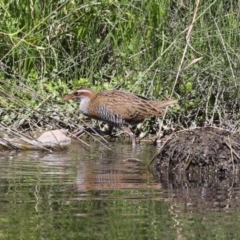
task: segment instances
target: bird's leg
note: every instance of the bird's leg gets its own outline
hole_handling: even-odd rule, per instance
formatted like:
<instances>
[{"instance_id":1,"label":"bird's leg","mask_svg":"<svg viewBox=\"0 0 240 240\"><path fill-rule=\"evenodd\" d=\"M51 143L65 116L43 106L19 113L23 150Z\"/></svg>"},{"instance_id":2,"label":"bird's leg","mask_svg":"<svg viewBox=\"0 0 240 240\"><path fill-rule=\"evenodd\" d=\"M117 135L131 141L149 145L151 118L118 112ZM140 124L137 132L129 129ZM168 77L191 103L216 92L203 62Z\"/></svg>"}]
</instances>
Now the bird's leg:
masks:
<instances>
[{"instance_id":1,"label":"bird's leg","mask_svg":"<svg viewBox=\"0 0 240 240\"><path fill-rule=\"evenodd\" d=\"M108 124L108 128L107 133L109 136L112 136L112 131L114 126L112 124Z\"/></svg>"},{"instance_id":2,"label":"bird's leg","mask_svg":"<svg viewBox=\"0 0 240 240\"><path fill-rule=\"evenodd\" d=\"M108 125L108 129L104 131L103 130L104 135L107 135L112 138L116 138L116 136L111 134L113 133L112 132L114 131L112 131L114 127L114 125L110 124L106 124Z\"/></svg>"},{"instance_id":3,"label":"bird's leg","mask_svg":"<svg viewBox=\"0 0 240 240\"><path fill-rule=\"evenodd\" d=\"M122 126L121 129L130 136L132 142L132 146L135 146L136 144L136 137L127 126Z\"/></svg>"}]
</instances>

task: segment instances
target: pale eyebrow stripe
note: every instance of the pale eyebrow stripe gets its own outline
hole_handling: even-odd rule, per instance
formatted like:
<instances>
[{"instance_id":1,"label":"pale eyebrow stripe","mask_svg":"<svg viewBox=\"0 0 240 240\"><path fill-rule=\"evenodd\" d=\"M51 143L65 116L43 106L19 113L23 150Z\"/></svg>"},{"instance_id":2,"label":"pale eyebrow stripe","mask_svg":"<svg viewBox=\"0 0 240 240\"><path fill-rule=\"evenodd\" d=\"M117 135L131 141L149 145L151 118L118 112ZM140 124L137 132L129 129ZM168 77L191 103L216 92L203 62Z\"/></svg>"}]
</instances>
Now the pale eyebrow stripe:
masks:
<instances>
[{"instance_id":1,"label":"pale eyebrow stripe","mask_svg":"<svg viewBox=\"0 0 240 240\"><path fill-rule=\"evenodd\" d=\"M90 93L90 91L88 90L78 90L75 92L82 93Z\"/></svg>"}]
</instances>

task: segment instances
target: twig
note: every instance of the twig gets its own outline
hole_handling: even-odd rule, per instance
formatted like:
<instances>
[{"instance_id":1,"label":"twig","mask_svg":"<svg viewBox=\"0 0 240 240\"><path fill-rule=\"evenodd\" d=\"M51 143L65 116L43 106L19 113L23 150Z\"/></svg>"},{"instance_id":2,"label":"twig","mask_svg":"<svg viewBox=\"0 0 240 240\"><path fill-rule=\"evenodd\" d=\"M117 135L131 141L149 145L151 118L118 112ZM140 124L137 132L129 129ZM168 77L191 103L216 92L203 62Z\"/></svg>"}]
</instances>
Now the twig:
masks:
<instances>
[{"instance_id":1,"label":"twig","mask_svg":"<svg viewBox=\"0 0 240 240\"><path fill-rule=\"evenodd\" d=\"M188 29L188 31L186 37L186 44L183 53L182 57L178 70L173 87L171 93L170 98L172 98L177 82L179 78L179 77L183 64L186 54L188 48L190 44L189 45L191 34L192 34L193 24L195 23L198 9L200 1L201 0L197 0L196 2L196 6L194 12L192 22ZM157 139L160 139L161 135L161 132L163 125L164 120L168 109L168 107L166 107L166 109L163 115L162 120L159 125L159 130L157 134Z\"/></svg>"},{"instance_id":2,"label":"twig","mask_svg":"<svg viewBox=\"0 0 240 240\"><path fill-rule=\"evenodd\" d=\"M184 168L185 172L188 170L192 161L192 158L190 158L191 153L188 153L188 155L186 161L188 161L184 164Z\"/></svg>"},{"instance_id":3,"label":"twig","mask_svg":"<svg viewBox=\"0 0 240 240\"><path fill-rule=\"evenodd\" d=\"M155 159L165 148L170 141L172 141L172 139L174 138L170 137L169 138L163 145L160 149L154 156L148 164L147 167L150 172L150 169L149 168L152 163Z\"/></svg>"},{"instance_id":4,"label":"twig","mask_svg":"<svg viewBox=\"0 0 240 240\"><path fill-rule=\"evenodd\" d=\"M34 112L36 112L38 108L39 108L53 95L51 94L49 95L36 107L30 112L22 119L19 121L23 122Z\"/></svg>"},{"instance_id":5,"label":"twig","mask_svg":"<svg viewBox=\"0 0 240 240\"><path fill-rule=\"evenodd\" d=\"M225 144L229 147L231 154L231 158L233 169L233 173L235 168L233 157L233 150L231 146L232 145L229 145L224 139Z\"/></svg>"},{"instance_id":6,"label":"twig","mask_svg":"<svg viewBox=\"0 0 240 240\"><path fill-rule=\"evenodd\" d=\"M20 149L17 146L13 145L11 142L5 139L0 136L0 139L2 139L2 141L6 142L6 143L9 147L11 147L12 149L17 150ZM6 146L6 145L2 144L3 146ZM1 144L1 143L0 144Z\"/></svg>"},{"instance_id":7,"label":"twig","mask_svg":"<svg viewBox=\"0 0 240 240\"><path fill-rule=\"evenodd\" d=\"M237 88L236 77L234 73L234 70L233 70L231 62L232 62L228 53L227 48L226 50L226 45L225 43L222 35L215 19L215 18L213 19L219 34L221 41L227 57L230 69L231 69L232 76L235 84L235 88L236 86Z\"/></svg>"},{"instance_id":8,"label":"twig","mask_svg":"<svg viewBox=\"0 0 240 240\"><path fill-rule=\"evenodd\" d=\"M235 166L233 158L233 152L235 156L240 160L240 157L228 142L224 139L225 144L228 146L231 152L231 157L233 168L233 172L235 170ZM228 141L230 142L231 141L228 135Z\"/></svg>"},{"instance_id":9,"label":"twig","mask_svg":"<svg viewBox=\"0 0 240 240\"><path fill-rule=\"evenodd\" d=\"M20 139L30 144L31 145L36 146L41 149L46 150L50 152L53 150L47 148L43 146L42 145L39 141L39 143L35 140L30 138L24 134L18 132L13 130L13 129L7 127L3 124L1 124L2 126L13 134L19 137L20 137Z\"/></svg>"}]
</instances>

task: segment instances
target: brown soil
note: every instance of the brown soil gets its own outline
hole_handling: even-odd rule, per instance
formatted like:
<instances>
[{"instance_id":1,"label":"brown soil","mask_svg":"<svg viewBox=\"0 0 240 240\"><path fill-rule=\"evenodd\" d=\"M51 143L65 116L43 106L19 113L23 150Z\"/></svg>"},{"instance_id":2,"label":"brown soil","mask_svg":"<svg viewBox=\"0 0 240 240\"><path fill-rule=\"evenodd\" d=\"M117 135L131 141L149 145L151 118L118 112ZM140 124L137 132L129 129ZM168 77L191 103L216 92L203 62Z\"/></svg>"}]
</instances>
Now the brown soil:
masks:
<instances>
[{"instance_id":1,"label":"brown soil","mask_svg":"<svg viewBox=\"0 0 240 240\"><path fill-rule=\"evenodd\" d=\"M152 159L153 169L155 173L177 172L181 171L191 175L195 172L211 173L220 174L227 174L231 173L238 174L240 165L240 134L237 132L232 132L223 129L212 127L202 127L193 129L180 131L173 134L170 137L161 148L158 154Z\"/></svg>"}]
</instances>

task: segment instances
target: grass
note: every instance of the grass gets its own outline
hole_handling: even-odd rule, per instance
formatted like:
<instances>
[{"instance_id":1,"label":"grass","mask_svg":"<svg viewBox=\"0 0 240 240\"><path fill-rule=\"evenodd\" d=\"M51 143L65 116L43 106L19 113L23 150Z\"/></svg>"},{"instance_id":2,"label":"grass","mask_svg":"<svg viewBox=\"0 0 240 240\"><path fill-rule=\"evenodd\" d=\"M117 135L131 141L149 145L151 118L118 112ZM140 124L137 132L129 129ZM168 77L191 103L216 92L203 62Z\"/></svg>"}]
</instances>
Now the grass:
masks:
<instances>
[{"instance_id":1,"label":"grass","mask_svg":"<svg viewBox=\"0 0 240 240\"><path fill-rule=\"evenodd\" d=\"M120 1L46 1L11 0L0 3L0 47L0 113L1 123L6 126L20 130L40 128L51 129L62 127L76 128L79 123L79 116L76 103L62 103L62 96L81 85L92 87L97 90L120 88L154 99L180 98L180 107L173 110L168 116L174 124L183 127L210 125L215 124L237 130L239 123L239 67L240 61L239 33L240 5L238 1L175 1L171 0L129 1L124 0Z\"/></svg>"}]
</instances>

